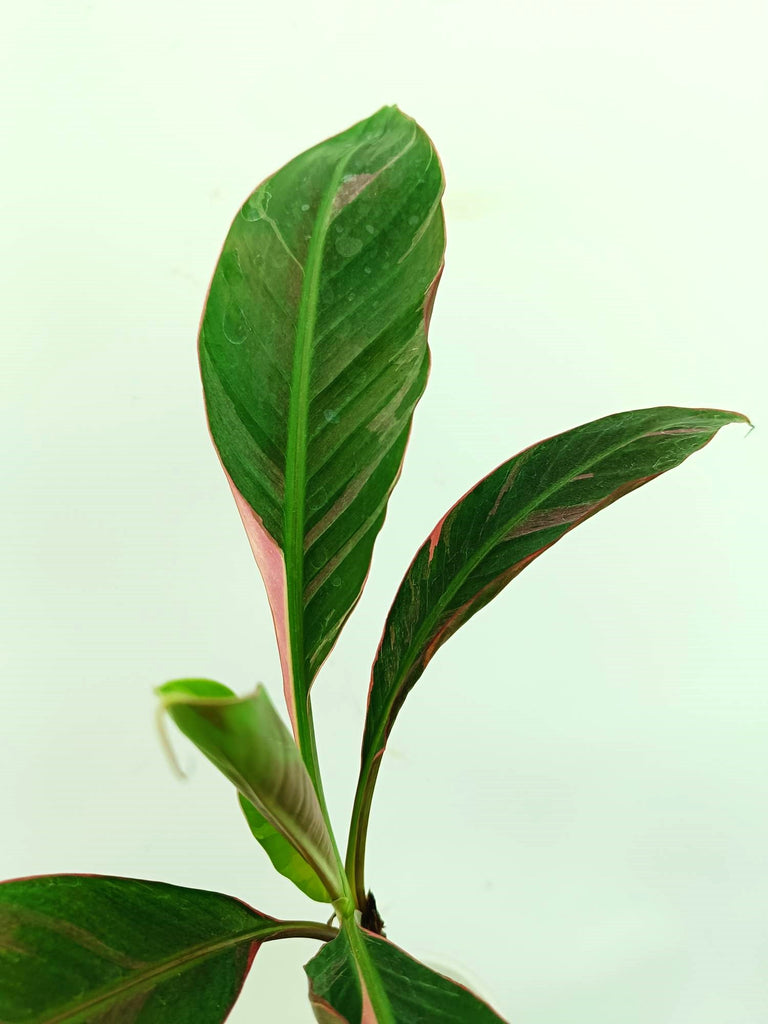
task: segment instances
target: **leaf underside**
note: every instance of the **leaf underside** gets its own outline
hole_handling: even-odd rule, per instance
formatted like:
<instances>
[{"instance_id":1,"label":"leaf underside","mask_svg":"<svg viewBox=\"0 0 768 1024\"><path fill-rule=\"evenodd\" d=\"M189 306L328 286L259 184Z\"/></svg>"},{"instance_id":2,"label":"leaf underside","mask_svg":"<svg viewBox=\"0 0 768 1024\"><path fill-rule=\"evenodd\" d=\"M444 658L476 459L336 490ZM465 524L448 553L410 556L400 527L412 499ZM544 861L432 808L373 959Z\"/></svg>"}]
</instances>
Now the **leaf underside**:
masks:
<instances>
[{"instance_id":1,"label":"leaf underside","mask_svg":"<svg viewBox=\"0 0 768 1024\"><path fill-rule=\"evenodd\" d=\"M332 942L325 945L305 967L310 983L310 1000L319 1024L452 1024L499 1024L503 1020L490 1007L464 987L427 968L387 940L351 925L346 926ZM349 928L357 928L354 937Z\"/></svg>"},{"instance_id":2,"label":"leaf underside","mask_svg":"<svg viewBox=\"0 0 768 1024\"><path fill-rule=\"evenodd\" d=\"M312 867L282 835L270 823L247 798L238 793L240 806L250 830L267 854L276 870L290 880L311 899L324 903L330 903L332 898Z\"/></svg>"},{"instance_id":3,"label":"leaf underside","mask_svg":"<svg viewBox=\"0 0 768 1024\"><path fill-rule=\"evenodd\" d=\"M368 571L374 541L383 521L388 496L399 474L414 407L424 388L428 372L427 323L443 257L442 172L431 142L415 122L391 106L297 157L267 180L248 199L230 229L213 278L201 326L199 351L210 431L227 474L267 588L278 637L287 703L303 752L307 739L299 722L311 683L359 596Z\"/></svg>"},{"instance_id":4,"label":"leaf underside","mask_svg":"<svg viewBox=\"0 0 768 1024\"><path fill-rule=\"evenodd\" d=\"M235 1001L261 941L279 935L282 923L258 913L239 901L224 895L158 883L111 877L61 875L13 881L0 885L0 1020L5 1024L161 1024L221 1024Z\"/></svg>"},{"instance_id":5,"label":"leaf underside","mask_svg":"<svg viewBox=\"0 0 768 1024\"><path fill-rule=\"evenodd\" d=\"M333 847L316 793L292 736L277 714L264 688L260 687L250 696L239 698L227 687L210 680L191 679L174 681L158 688L157 692L177 726L236 787L244 800L242 804L252 832L267 852L275 867L313 898L326 901L341 894L341 884Z\"/></svg>"},{"instance_id":6,"label":"leaf underside","mask_svg":"<svg viewBox=\"0 0 768 1024\"><path fill-rule=\"evenodd\" d=\"M373 666L347 869L356 876L358 897L364 892L360 870L367 818L381 755L401 704L441 645L529 564L572 529L619 498L674 467L708 443L723 424L748 421L740 414L717 410L662 407L607 416L548 439L519 453L483 479L450 509L419 550L396 594Z\"/></svg>"}]
</instances>

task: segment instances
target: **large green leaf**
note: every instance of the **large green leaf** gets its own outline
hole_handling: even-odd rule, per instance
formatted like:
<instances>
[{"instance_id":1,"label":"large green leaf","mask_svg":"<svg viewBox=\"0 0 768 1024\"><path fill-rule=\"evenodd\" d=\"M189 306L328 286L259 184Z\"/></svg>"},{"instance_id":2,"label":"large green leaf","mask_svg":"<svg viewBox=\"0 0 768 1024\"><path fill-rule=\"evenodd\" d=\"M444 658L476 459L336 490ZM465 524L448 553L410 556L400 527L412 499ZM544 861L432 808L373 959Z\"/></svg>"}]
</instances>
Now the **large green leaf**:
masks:
<instances>
[{"instance_id":1,"label":"large green leaf","mask_svg":"<svg viewBox=\"0 0 768 1024\"><path fill-rule=\"evenodd\" d=\"M260 686L250 697L238 698L229 688L210 680L189 679L173 681L156 689L165 708L181 731L212 761L254 807L257 813L272 829L254 832L277 868L306 892L308 881L313 899L336 898L343 892L339 868L317 795L292 736L276 712L265 690ZM295 872L296 858L287 856L286 844L295 851L301 863ZM283 838L283 843L275 843L275 832Z\"/></svg>"},{"instance_id":2,"label":"large green leaf","mask_svg":"<svg viewBox=\"0 0 768 1024\"><path fill-rule=\"evenodd\" d=\"M354 810L347 864L348 873L354 878L358 899L364 898L363 867L365 835L375 779L387 738L403 701L439 647L534 559L579 524L624 495L674 467L710 441L721 425L747 421L741 414L707 409L655 408L607 416L536 444L503 464L473 487L439 522L417 554L401 584L388 617L373 667L362 751L362 764Z\"/></svg>"},{"instance_id":3,"label":"large green leaf","mask_svg":"<svg viewBox=\"0 0 768 1024\"><path fill-rule=\"evenodd\" d=\"M310 982L310 998L316 1018L320 1024L453 1024L498 1024L502 1019L487 1005L462 986L429 969L383 938L361 929L352 923L346 923L337 937L329 943L305 966Z\"/></svg>"},{"instance_id":4,"label":"large green leaf","mask_svg":"<svg viewBox=\"0 0 768 1024\"><path fill-rule=\"evenodd\" d=\"M417 124L394 107L388 107L297 157L264 182L245 203L229 231L212 281L201 326L199 348L209 425L267 588L279 644L285 693L294 730L305 760L311 765L312 735L307 710L308 688L361 592L391 490L399 474L414 407L424 388L428 371L427 326L444 252L441 167L430 141Z\"/></svg>"},{"instance_id":5,"label":"large green leaf","mask_svg":"<svg viewBox=\"0 0 768 1024\"><path fill-rule=\"evenodd\" d=\"M238 900L220 894L158 883L120 878L67 875L26 879L0 884L0 1021L7 1024L217 1024L225 1020L237 996L261 942L293 935L324 937L324 927L305 922L282 922L260 914Z\"/></svg>"}]
</instances>

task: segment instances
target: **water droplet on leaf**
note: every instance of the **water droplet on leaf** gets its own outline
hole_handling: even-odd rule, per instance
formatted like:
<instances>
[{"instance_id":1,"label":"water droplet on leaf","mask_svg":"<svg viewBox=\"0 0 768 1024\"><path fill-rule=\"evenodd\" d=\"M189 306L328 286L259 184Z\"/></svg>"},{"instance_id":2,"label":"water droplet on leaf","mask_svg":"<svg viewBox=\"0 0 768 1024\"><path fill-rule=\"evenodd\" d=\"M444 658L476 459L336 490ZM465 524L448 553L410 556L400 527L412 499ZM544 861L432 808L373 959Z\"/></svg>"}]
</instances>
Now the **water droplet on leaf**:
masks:
<instances>
[{"instance_id":1,"label":"water droplet on leaf","mask_svg":"<svg viewBox=\"0 0 768 1024\"><path fill-rule=\"evenodd\" d=\"M251 222L257 221L262 218L263 210L262 197L258 192L249 198L243 206L241 210L241 214L244 219Z\"/></svg>"},{"instance_id":2,"label":"water droplet on leaf","mask_svg":"<svg viewBox=\"0 0 768 1024\"><path fill-rule=\"evenodd\" d=\"M336 241L336 247L338 252L344 257L351 257L359 253L363 246L362 240L350 235L341 235Z\"/></svg>"},{"instance_id":3,"label":"water droplet on leaf","mask_svg":"<svg viewBox=\"0 0 768 1024\"><path fill-rule=\"evenodd\" d=\"M222 322L222 328L225 336L230 343L234 345L242 345L250 336L252 332L250 324L242 310L237 305L232 305L225 311Z\"/></svg>"}]
</instances>

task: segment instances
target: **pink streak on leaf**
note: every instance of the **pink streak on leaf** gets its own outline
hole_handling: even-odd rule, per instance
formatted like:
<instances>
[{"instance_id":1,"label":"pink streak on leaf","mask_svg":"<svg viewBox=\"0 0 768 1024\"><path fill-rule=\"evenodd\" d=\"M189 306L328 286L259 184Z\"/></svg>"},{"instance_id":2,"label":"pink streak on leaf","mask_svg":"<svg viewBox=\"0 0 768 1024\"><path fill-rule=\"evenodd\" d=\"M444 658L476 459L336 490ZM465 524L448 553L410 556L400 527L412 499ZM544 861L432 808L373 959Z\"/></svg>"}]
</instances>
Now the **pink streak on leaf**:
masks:
<instances>
[{"instance_id":1,"label":"pink streak on leaf","mask_svg":"<svg viewBox=\"0 0 768 1024\"><path fill-rule=\"evenodd\" d=\"M252 550L265 585L275 628L283 678L284 694L295 737L297 738L297 720L289 635L286 568L283 552L265 528L262 521L239 491L227 472L227 477Z\"/></svg>"},{"instance_id":2,"label":"pink streak on leaf","mask_svg":"<svg viewBox=\"0 0 768 1024\"><path fill-rule=\"evenodd\" d=\"M310 989L310 1000L316 1020L322 1024L333 1024L333 1022L339 1022L339 1024L349 1024L348 1019L339 1014L330 1004L316 995Z\"/></svg>"},{"instance_id":3,"label":"pink streak on leaf","mask_svg":"<svg viewBox=\"0 0 768 1024\"><path fill-rule=\"evenodd\" d=\"M442 263L435 277L431 283L425 295L424 310L424 323L425 331L429 329L437 291L444 268Z\"/></svg>"},{"instance_id":4,"label":"pink streak on leaf","mask_svg":"<svg viewBox=\"0 0 768 1024\"><path fill-rule=\"evenodd\" d=\"M360 1024L378 1024L378 1019L374 1008L361 971L358 965L358 976L360 983L362 1002L362 1010L360 1020ZM366 931L362 928L361 931Z\"/></svg>"},{"instance_id":5,"label":"pink streak on leaf","mask_svg":"<svg viewBox=\"0 0 768 1024\"><path fill-rule=\"evenodd\" d=\"M362 1012L360 1024L377 1024L378 1019L371 1003L367 989L363 987L362 992Z\"/></svg>"},{"instance_id":6,"label":"pink streak on leaf","mask_svg":"<svg viewBox=\"0 0 768 1024\"><path fill-rule=\"evenodd\" d=\"M230 1007L224 1020L225 1023L228 1019L241 993L246 980L249 974L256 956L262 944L261 940L254 940L249 947L247 962L244 970L235 989Z\"/></svg>"},{"instance_id":7,"label":"pink streak on leaf","mask_svg":"<svg viewBox=\"0 0 768 1024\"><path fill-rule=\"evenodd\" d=\"M438 522L428 537L429 543L428 564L431 563L435 549L439 541L444 523L449 513L447 512Z\"/></svg>"}]
</instances>

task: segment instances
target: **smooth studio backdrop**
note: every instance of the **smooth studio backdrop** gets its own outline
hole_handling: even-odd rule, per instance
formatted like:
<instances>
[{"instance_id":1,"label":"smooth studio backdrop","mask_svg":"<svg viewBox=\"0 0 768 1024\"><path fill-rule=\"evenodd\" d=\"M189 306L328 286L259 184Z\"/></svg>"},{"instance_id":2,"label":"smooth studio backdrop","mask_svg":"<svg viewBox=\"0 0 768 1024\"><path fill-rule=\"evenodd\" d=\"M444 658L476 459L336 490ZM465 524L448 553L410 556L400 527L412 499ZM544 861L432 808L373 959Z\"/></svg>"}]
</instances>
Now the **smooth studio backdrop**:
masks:
<instances>
[{"instance_id":1,"label":"smooth studio backdrop","mask_svg":"<svg viewBox=\"0 0 768 1024\"><path fill-rule=\"evenodd\" d=\"M369 668L392 594L413 553L445 509L479 477L525 445L606 413L657 404L712 405L749 413L758 429L729 428L690 462L592 519L529 569L441 650L403 709L382 768L371 824L369 876L393 941L471 982L516 1024L759 1024L768 1020L768 667L765 644L766 362L766 8L763 2L500 1L341 3L31 1L4 11L2 103L2 529L0 877L72 871L131 875L226 891L278 917L321 913L273 871L243 824L230 785L179 739L188 782L173 778L155 735L153 685L184 675L212 676L245 693L260 680L279 698L279 669L268 608L243 530L206 432L194 345L208 280L232 217L256 183L300 151L392 101L423 123L441 153L447 177L448 259L432 322L433 372L363 598L314 689L321 753L334 820L344 837L357 766ZM315 951L311 941L264 946L231 1021L310 1022L301 964Z\"/></svg>"}]
</instances>

